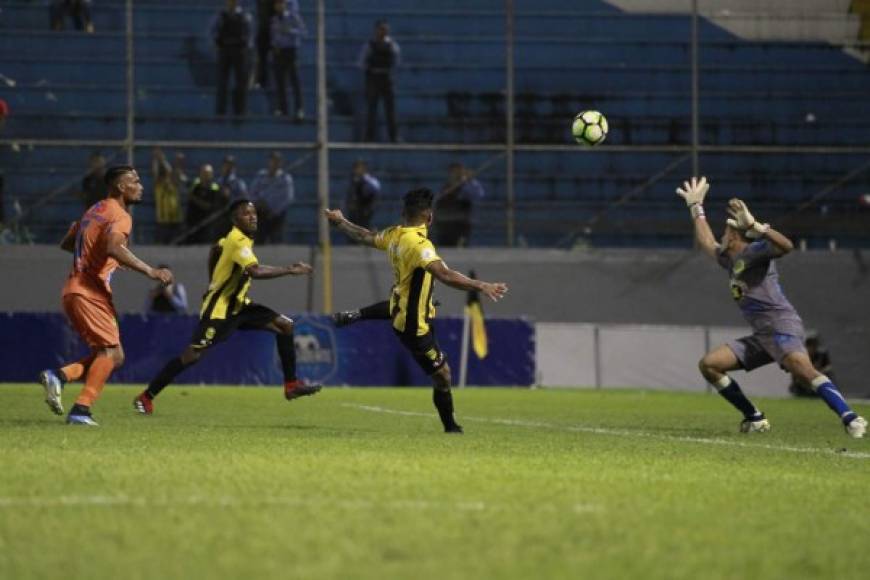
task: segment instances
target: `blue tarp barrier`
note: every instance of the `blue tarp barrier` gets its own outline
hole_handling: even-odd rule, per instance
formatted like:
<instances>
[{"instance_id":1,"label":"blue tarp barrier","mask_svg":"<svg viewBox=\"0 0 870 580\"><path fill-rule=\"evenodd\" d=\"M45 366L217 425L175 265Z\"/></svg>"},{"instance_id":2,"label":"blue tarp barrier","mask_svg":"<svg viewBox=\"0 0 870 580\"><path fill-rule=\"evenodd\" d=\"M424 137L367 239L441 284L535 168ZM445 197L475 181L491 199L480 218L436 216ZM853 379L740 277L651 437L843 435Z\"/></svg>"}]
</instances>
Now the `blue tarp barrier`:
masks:
<instances>
[{"instance_id":1,"label":"blue tarp barrier","mask_svg":"<svg viewBox=\"0 0 870 580\"><path fill-rule=\"evenodd\" d=\"M337 330L326 316L295 316L298 376L331 385L385 386L394 385L429 385L429 381L403 347L387 321L366 321ZM0 313L0 381L32 383L41 369L56 367L84 356L88 351L60 313ZM177 383L236 384L281 384L282 378L274 336L268 332L239 331L225 342L210 349L199 363L179 376ZM120 318L121 335L126 357L125 365L113 374L113 382L147 383L169 359L177 355L186 347L197 324L196 316L161 316L125 315ZM489 355L481 361L471 352L469 356L468 385L532 385L535 372L535 342L533 324L515 319L493 319L486 322L489 339ZM453 376L458 379L462 318L447 318L435 320L436 335L453 369Z\"/></svg>"}]
</instances>

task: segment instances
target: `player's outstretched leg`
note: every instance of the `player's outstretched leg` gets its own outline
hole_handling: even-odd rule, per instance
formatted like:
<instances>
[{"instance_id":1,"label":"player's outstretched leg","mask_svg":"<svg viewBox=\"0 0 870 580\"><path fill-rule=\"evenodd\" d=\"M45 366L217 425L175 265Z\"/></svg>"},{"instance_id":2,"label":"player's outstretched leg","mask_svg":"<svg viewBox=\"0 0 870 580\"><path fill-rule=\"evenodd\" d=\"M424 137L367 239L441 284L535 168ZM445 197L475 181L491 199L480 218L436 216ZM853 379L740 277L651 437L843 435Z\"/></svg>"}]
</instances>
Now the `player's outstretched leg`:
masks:
<instances>
[{"instance_id":1,"label":"player's outstretched leg","mask_svg":"<svg viewBox=\"0 0 870 580\"><path fill-rule=\"evenodd\" d=\"M390 320L389 301L382 301L357 310L341 311L332 315L333 322L337 328L349 325L362 320Z\"/></svg>"},{"instance_id":2,"label":"player's outstretched leg","mask_svg":"<svg viewBox=\"0 0 870 580\"><path fill-rule=\"evenodd\" d=\"M124 353L120 345L103 349L98 352L87 367L84 387L69 412L66 423L73 425L98 426L91 414L91 408L100 395L113 370L122 366L124 361Z\"/></svg>"},{"instance_id":3,"label":"player's outstretched leg","mask_svg":"<svg viewBox=\"0 0 870 580\"><path fill-rule=\"evenodd\" d=\"M64 411L62 403L62 390L63 384L56 371L46 369L39 373L39 382L43 387L45 395L45 401L50 410L57 415L63 415Z\"/></svg>"},{"instance_id":4,"label":"player's outstretched leg","mask_svg":"<svg viewBox=\"0 0 870 580\"><path fill-rule=\"evenodd\" d=\"M708 382L716 388L718 393L739 411L743 414L744 418L739 426L742 433L760 432L770 431L770 424L764 415L745 395L736 381L727 375L728 371L739 369L740 365L734 352L728 346L720 346L706 354L699 363L700 372Z\"/></svg>"},{"instance_id":5,"label":"player's outstretched leg","mask_svg":"<svg viewBox=\"0 0 870 580\"><path fill-rule=\"evenodd\" d=\"M62 403L62 390L66 383L79 380L86 374L96 355L92 353L86 357L80 360L69 364L58 369L47 369L42 371L39 376L39 382L43 386L45 393L45 401L51 411L57 415L63 415L64 411Z\"/></svg>"},{"instance_id":6,"label":"player's outstretched leg","mask_svg":"<svg viewBox=\"0 0 870 580\"><path fill-rule=\"evenodd\" d=\"M202 353L191 346L189 346L181 355L170 360L166 364L150 383L147 388L134 399L133 404L134 410L143 415L151 415L153 412L153 401L161 391L173 381L175 377L189 367L196 363L200 358Z\"/></svg>"},{"instance_id":7,"label":"player's outstretched leg","mask_svg":"<svg viewBox=\"0 0 870 580\"><path fill-rule=\"evenodd\" d=\"M825 402L832 411L837 414L843 424L847 434L854 438L862 438L867 430L867 421L852 410L840 392L827 376L821 374L814 368L808 355L804 352L792 352L784 358L782 364L795 379L810 386Z\"/></svg>"},{"instance_id":8,"label":"player's outstretched leg","mask_svg":"<svg viewBox=\"0 0 870 580\"><path fill-rule=\"evenodd\" d=\"M280 316L269 324L269 330L275 332L276 344L281 362L284 381L284 395L286 400L291 401L301 397L313 395L321 390L322 386L318 384L310 384L299 379L296 374L296 357L294 337L294 322L286 317Z\"/></svg>"},{"instance_id":9,"label":"player's outstretched leg","mask_svg":"<svg viewBox=\"0 0 870 580\"><path fill-rule=\"evenodd\" d=\"M451 390L451 374L449 366L446 362L436 373L432 375L433 385L433 402L437 410L443 426L445 433L455 433L459 434L463 433L463 428L455 421L454 414L454 409Z\"/></svg>"}]
</instances>

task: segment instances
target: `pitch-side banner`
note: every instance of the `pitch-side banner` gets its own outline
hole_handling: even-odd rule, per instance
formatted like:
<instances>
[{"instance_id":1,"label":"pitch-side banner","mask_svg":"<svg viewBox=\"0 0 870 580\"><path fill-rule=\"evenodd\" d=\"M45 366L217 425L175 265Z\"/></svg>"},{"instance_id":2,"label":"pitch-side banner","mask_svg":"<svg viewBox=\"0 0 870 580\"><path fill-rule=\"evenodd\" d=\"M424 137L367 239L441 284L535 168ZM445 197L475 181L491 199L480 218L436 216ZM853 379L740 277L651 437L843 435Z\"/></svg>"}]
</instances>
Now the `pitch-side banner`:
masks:
<instances>
[{"instance_id":1,"label":"pitch-side banner","mask_svg":"<svg viewBox=\"0 0 870 580\"><path fill-rule=\"evenodd\" d=\"M388 321L365 321L337 330L326 316L301 316L296 319L295 337L299 377L330 385L388 386L395 385L429 385L429 381L399 342ZM0 315L0 382L34 382L40 369L53 368L83 357L88 351L59 313L13 313ZM268 332L238 331L229 340L210 349L199 363L179 376L177 382L187 384L241 384L246 385L281 384L282 376L274 336ZM125 315L120 318L121 337L127 361L112 377L113 382L147 384L169 359L179 355L187 345L197 324L197 317L165 315ZM473 354L468 358L468 385L532 385L535 375L535 338L533 324L520 319L486 319L489 342L489 355L481 361ZM435 320L435 333L458 378L462 327L461 317Z\"/></svg>"}]
</instances>

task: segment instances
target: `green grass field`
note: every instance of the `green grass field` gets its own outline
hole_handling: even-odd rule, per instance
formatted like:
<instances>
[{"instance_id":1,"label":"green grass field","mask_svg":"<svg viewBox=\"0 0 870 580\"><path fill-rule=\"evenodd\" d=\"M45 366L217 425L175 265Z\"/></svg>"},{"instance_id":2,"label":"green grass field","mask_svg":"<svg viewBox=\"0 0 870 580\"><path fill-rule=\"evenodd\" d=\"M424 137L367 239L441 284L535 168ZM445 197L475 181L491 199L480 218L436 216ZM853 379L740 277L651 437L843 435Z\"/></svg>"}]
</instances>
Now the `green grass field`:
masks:
<instances>
[{"instance_id":1,"label":"green grass field","mask_svg":"<svg viewBox=\"0 0 870 580\"><path fill-rule=\"evenodd\" d=\"M870 566L870 440L851 441L820 401L776 400L760 401L773 424L772 433L748 436L736 433L739 416L717 396L624 391L465 390L454 395L465 436L443 435L426 389L328 389L313 398L286 403L277 388L172 388L159 398L154 417L135 416L129 403L136 391L110 384L94 412L102 428L67 427L47 410L37 385L0 385L0 578L124 578L250 578L438 578L828 578L861 576Z\"/></svg>"}]
</instances>

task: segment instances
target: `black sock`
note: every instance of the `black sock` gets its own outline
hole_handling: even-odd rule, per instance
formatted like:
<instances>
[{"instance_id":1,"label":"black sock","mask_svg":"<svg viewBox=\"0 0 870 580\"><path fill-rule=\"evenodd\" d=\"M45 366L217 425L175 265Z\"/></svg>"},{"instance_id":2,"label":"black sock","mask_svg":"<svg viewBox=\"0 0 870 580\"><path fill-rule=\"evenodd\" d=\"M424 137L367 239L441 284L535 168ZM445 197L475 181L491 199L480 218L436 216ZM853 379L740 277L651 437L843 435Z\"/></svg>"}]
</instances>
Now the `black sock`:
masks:
<instances>
[{"instance_id":1,"label":"black sock","mask_svg":"<svg viewBox=\"0 0 870 580\"><path fill-rule=\"evenodd\" d=\"M761 413L758 410L749 400L741 390L737 382L732 379L728 387L718 390L718 393L742 413L747 420Z\"/></svg>"},{"instance_id":2,"label":"black sock","mask_svg":"<svg viewBox=\"0 0 870 580\"><path fill-rule=\"evenodd\" d=\"M433 402L437 410L442 423L445 428L449 428L456 425L453 415L454 410L451 390L441 390L437 389L433 389Z\"/></svg>"},{"instance_id":3,"label":"black sock","mask_svg":"<svg viewBox=\"0 0 870 580\"><path fill-rule=\"evenodd\" d=\"M276 342L285 382L292 382L297 379L296 372L296 356L294 338L292 333L288 335L284 334L276 334Z\"/></svg>"},{"instance_id":4,"label":"black sock","mask_svg":"<svg viewBox=\"0 0 870 580\"><path fill-rule=\"evenodd\" d=\"M382 301L360 309L359 311L361 320L390 319L389 301Z\"/></svg>"},{"instance_id":5,"label":"black sock","mask_svg":"<svg viewBox=\"0 0 870 580\"><path fill-rule=\"evenodd\" d=\"M60 381L62 386L63 386L69 382L68 378L62 370L62 369L59 368L54 371L54 373Z\"/></svg>"},{"instance_id":6,"label":"black sock","mask_svg":"<svg viewBox=\"0 0 870 580\"><path fill-rule=\"evenodd\" d=\"M149 384L146 390L147 394L153 399L168 385L172 382L174 378L190 365L186 365L182 362L180 357L176 357L169 361L158 374Z\"/></svg>"},{"instance_id":7,"label":"black sock","mask_svg":"<svg viewBox=\"0 0 870 580\"><path fill-rule=\"evenodd\" d=\"M85 415L90 416L90 408L86 406L78 404L74 404L69 413L71 415Z\"/></svg>"}]
</instances>

